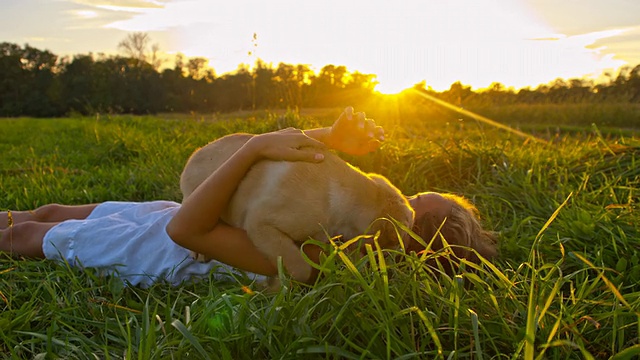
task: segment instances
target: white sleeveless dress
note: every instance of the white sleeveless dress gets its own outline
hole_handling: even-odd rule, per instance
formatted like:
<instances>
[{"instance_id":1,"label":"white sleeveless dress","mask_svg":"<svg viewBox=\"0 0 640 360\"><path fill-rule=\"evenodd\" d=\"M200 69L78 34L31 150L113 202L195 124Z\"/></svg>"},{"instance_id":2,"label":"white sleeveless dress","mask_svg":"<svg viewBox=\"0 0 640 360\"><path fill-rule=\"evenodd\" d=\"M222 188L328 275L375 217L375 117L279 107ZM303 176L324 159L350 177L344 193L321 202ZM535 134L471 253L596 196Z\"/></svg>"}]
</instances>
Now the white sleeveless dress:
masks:
<instances>
[{"instance_id":1,"label":"white sleeveless dress","mask_svg":"<svg viewBox=\"0 0 640 360\"><path fill-rule=\"evenodd\" d=\"M64 221L49 230L43 240L43 250L45 258L68 263L73 267L97 269L101 275L114 275L120 278L127 284L144 287L148 287L157 282L167 282L175 286L187 281L208 278L210 273L217 279L230 279L235 276L245 274L254 280L265 280L263 276L239 271L231 266L215 261L205 263L197 262L189 256L189 251L173 242L166 232L165 227L178 210L180 204L168 201L153 201L149 202L107 202L99 204L86 219Z\"/></svg>"}]
</instances>

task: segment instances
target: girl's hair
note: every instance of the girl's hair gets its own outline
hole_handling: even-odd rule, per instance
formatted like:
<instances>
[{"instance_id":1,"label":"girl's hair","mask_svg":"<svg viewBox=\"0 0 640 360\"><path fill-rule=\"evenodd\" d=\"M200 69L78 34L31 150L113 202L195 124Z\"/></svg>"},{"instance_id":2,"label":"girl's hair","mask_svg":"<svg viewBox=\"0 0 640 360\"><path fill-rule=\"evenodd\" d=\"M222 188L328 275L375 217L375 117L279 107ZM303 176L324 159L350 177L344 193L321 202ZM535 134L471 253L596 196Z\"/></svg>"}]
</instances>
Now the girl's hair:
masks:
<instances>
[{"instance_id":1,"label":"girl's hair","mask_svg":"<svg viewBox=\"0 0 640 360\"><path fill-rule=\"evenodd\" d=\"M432 245L428 249L435 252L444 248L443 239L448 243L456 257L466 259L475 263L479 263L480 259L471 249L475 251L487 260L493 259L497 254L495 233L483 229L480 223L479 212L475 206L463 197L452 194L439 194L451 202L452 206L450 213L443 219L437 219L431 214L427 213L414 221L413 231L427 243ZM412 238L407 246L408 251L420 252L426 250L423 245ZM445 259L440 259L441 264Z\"/></svg>"}]
</instances>

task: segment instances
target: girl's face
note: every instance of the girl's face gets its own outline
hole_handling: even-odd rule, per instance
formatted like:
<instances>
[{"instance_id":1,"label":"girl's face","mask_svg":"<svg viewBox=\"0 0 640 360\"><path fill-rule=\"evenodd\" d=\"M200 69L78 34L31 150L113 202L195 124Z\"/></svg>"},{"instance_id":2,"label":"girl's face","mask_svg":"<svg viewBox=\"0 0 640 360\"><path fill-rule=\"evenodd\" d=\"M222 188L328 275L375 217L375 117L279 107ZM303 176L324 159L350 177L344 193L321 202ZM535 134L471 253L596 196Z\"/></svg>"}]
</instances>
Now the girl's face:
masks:
<instances>
[{"instance_id":1,"label":"girl's face","mask_svg":"<svg viewBox=\"0 0 640 360\"><path fill-rule=\"evenodd\" d=\"M449 200L437 193L433 192L425 192L423 193L419 193L415 195L407 197L407 199L415 212L415 219L419 219L426 214L428 214L434 218L434 220L441 222L446 217L450 215L454 201Z\"/></svg>"}]
</instances>

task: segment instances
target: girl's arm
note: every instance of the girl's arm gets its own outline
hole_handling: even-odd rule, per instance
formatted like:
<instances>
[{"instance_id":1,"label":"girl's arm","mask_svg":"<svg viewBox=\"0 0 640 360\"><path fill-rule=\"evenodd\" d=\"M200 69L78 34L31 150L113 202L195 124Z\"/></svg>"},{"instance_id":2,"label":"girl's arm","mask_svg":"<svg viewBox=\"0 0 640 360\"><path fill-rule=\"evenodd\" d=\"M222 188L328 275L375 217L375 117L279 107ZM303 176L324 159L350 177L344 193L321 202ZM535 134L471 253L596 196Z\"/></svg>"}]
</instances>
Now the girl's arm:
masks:
<instances>
[{"instance_id":1,"label":"girl's arm","mask_svg":"<svg viewBox=\"0 0 640 360\"><path fill-rule=\"evenodd\" d=\"M292 129L283 131L263 134L254 136L201 184L183 203L179 210L167 226L167 233L177 244L194 251L241 269L272 276L277 273L275 265L270 263L253 245L244 231L225 224L220 221L220 215L227 206L238 185L254 163L263 159L290 161L300 161L319 162L323 160L322 154L312 149L325 147L322 143L307 136L299 130Z\"/></svg>"}]
</instances>

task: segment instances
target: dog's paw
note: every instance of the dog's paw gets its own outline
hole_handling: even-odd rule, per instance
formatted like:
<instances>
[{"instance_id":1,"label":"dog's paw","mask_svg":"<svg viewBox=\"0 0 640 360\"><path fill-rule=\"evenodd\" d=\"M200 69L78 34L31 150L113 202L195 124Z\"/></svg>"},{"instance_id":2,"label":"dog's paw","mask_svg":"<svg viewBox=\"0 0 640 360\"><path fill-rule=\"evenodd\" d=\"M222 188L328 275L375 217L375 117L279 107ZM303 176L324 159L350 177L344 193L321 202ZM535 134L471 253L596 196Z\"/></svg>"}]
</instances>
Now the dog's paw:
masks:
<instances>
[{"instance_id":1,"label":"dog's paw","mask_svg":"<svg viewBox=\"0 0 640 360\"><path fill-rule=\"evenodd\" d=\"M308 283L310 280L313 273L313 267L308 263L300 256L298 256L289 258L285 260L285 267L292 278L297 281L304 283Z\"/></svg>"},{"instance_id":2,"label":"dog's paw","mask_svg":"<svg viewBox=\"0 0 640 360\"><path fill-rule=\"evenodd\" d=\"M275 277L268 277L263 280L258 281L257 284L259 290L264 293L268 294L272 294L276 293L282 288L282 284L280 280L277 276L273 276Z\"/></svg>"}]
</instances>

